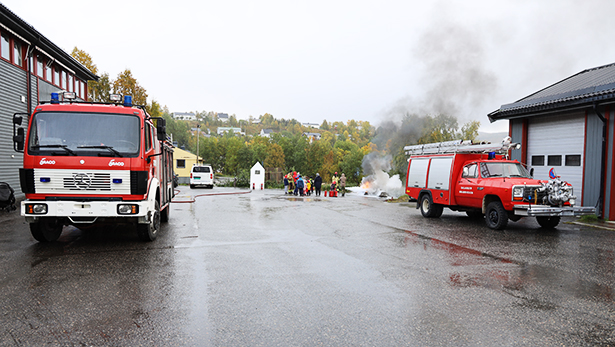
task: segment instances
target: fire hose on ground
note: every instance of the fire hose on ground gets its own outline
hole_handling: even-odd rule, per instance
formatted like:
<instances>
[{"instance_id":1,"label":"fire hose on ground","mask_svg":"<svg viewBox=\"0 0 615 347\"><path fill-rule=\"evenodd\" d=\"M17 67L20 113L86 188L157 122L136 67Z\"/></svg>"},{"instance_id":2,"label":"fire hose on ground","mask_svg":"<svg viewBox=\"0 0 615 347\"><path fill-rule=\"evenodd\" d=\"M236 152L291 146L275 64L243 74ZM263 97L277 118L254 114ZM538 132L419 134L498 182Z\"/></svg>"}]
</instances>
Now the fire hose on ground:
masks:
<instances>
[{"instance_id":1,"label":"fire hose on ground","mask_svg":"<svg viewBox=\"0 0 615 347\"><path fill-rule=\"evenodd\" d=\"M252 192L251 190L247 190L249 191L231 192L211 193L198 194L198 195L193 196L191 200L174 200L176 199L171 200L171 203L193 203L195 202L197 197L207 196L224 195L231 195L248 194ZM178 190L174 190L176 195L177 194L181 192Z\"/></svg>"}]
</instances>

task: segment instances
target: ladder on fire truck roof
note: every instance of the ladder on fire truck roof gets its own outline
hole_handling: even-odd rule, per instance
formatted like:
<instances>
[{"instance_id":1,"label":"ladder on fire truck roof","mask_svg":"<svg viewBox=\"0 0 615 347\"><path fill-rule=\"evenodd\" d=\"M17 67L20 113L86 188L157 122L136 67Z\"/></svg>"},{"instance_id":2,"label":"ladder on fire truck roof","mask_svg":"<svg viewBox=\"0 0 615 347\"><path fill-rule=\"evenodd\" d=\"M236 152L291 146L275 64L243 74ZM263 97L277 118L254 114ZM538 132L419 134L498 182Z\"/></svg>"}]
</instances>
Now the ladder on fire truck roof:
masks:
<instances>
[{"instance_id":1,"label":"ladder on fire truck roof","mask_svg":"<svg viewBox=\"0 0 615 347\"><path fill-rule=\"evenodd\" d=\"M459 140L434 143L419 145L405 146L404 148L406 155L446 154L463 153L487 153L494 152L502 154L507 152L511 149L520 149L520 144L516 143L511 143L511 137L505 137L501 143L495 144L487 143L473 144L471 140Z\"/></svg>"}]
</instances>

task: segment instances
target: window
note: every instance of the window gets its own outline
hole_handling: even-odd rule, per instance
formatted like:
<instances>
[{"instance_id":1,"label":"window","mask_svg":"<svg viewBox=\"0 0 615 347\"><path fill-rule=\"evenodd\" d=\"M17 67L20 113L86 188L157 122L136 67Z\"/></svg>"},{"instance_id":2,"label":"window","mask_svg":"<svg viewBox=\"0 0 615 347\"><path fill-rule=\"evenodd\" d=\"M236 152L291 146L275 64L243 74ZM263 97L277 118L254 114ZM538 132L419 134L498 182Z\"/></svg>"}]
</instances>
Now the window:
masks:
<instances>
[{"instance_id":1,"label":"window","mask_svg":"<svg viewBox=\"0 0 615 347\"><path fill-rule=\"evenodd\" d=\"M581 166L581 155L566 155L565 158L565 165L568 166Z\"/></svg>"},{"instance_id":2,"label":"window","mask_svg":"<svg viewBox=\"0 0 615 347\"><path fill-rule=\"evenodd\" d=\"M50 67L47 63L45 66L45 77L47 81L53 83L52 78L52 72L51 65Z\"/></svg>"},{"instance_id":3,"label":"window","mask_svg":"<svg viewBox=\"0 0 615 347\"><path fill-rule=\"evenodd\" d=\"M61 83L60 87L63 89L67 90L67 75L66 71L61 71Z\"/></svg>"},{"instance_id":4,"label":"window","mask_svg":"<svg viewBox=\"0 0 615 347\"><path fill-rule=\"evenodd\" d=\"M560 155L549 155L548 158L548 165L551 166L561 166L562 164L562 156Z\"/></svg>"},{"instance_id":5,"label":"window","mask_svg":"<svg viewBox=\"0 0 615 347\"><path fill-rule=\"evenodd\" d=\"M39 78L44 78L44 69L45 69L44 65L44 61L42 55L41 56L40 54L36 56L36 58L37 64L36 62L37 70L37 76L41 77Z\"/></svg>"},{"instance_id":6,"label":"window","mask_svg":"<svg viewBox=\"0 0 615 347\"><path fill-rule=\"evenodd\" d=\"M145 129L145 145L146 151L148 151L152 148L152 144L151 139L152 141L151 131L151 127L148 123Z\"/></svg>"},{"instance_id":7,"label":"window","mask_svg":"<svg viewBox=\"0 0 615 347\"><path fill-rule=\"evenodd\" d=\"M80 97L85 100L86 99L84 83L83 81L80 81Z\"/></svg>"},{"instance_id":8,"label":"window","mask_svg":"<svg viewBox=\"0 0 615 347\"><path fill-rule=\"evenodd\" d=\"M544 155L537 155L531 157L531 165L534 166L544 166Z\"/></svg>"},{"instance_id":9,"label":"window","mask_svg":"<svg viewBox=\"0 0 615 347\"><path fill-rule=\"evenodd\" d=\"M54 67L53 70L53 79L52 83L56 85L60 85L59 71L57 67Z\"/></svg>"},{"instance_id":10,"label":"window","mask_svg":"<svg viewBox=\"0 0 615 347\"><path fill-rule=\"evenodd\" d=\"M185 160L183 159L177 159L176 162L176 167L179 168L185 168Z\"/></svg>"},{"instance_id":11,"label":"window","mask_svg":"<svg viewBox=\"0 0 615 347\"><path fill-rule=\"evenodd\" d=\"M14 40L14 50L13 63L19 66L23 67L23 62L22 47L21 43L18 42Z\"/></svg>"},{"instance_id":12,"label":"window","mask_svg":"<svg viewBox=\"0 0 615 347\"><path fill-rule=\"evenodd\" d=\"M255 170L255 175L260 175L260 170Z\"/></svg>"},{"instance_id":13,"label":"window","mask_svg":"<svg viewBox=\"0 0 615 347\"><path fill-rule=\"evenodd\" d=\"M476 164L472 164L465 167L464 168L462 175L463 178L476 178L478 173L477 169L478 165Z\"/></svg>"},{"instance_id":14,"label":"window","mask_svg":"<svg viewBox=\"0 0 615 347\"><path fill-rule=\"evenodd\" d=\"M9 38L6 34L2 33L1 38L1 47L0 47L2 59L3 58L7 60L10 60L10 43Z\"/></svg>"},{"instance_id":15,"label":"window","mask_svg":"<svg viewBox=\"0 0 615 347\"><path fill-rule=\"evenodd\" d=\"M73 76L69 74L68 77L68 90L69 92L73 92L74 90L74 85Z\"/></svg>"}]
</instances>

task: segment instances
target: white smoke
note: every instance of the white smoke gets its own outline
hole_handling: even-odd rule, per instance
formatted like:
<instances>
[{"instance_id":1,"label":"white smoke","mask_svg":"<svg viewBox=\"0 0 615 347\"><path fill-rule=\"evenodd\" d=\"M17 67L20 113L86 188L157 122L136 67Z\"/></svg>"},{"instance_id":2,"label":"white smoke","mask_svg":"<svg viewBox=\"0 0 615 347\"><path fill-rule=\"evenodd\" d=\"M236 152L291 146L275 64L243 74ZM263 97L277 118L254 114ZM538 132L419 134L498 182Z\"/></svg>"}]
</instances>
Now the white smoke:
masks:
<instances>
[{"instance_id":1,"label":"white smoke","mask_svg":"<svg viewBox=\"0 0 615 347\"><path fill-rule=\"evenodd\" d=\"M362 164L363 169L365 174L368 174L362 180L361 187L365 189L368 194L380 196L381 193L385 193L391 197L396 198L405 193L402 182L398 174L391 176L386 172L391 169L392 161L392 157L388 155L383 156L376 152L372 152L364 157Z\"/></svg>"}]
</instances>

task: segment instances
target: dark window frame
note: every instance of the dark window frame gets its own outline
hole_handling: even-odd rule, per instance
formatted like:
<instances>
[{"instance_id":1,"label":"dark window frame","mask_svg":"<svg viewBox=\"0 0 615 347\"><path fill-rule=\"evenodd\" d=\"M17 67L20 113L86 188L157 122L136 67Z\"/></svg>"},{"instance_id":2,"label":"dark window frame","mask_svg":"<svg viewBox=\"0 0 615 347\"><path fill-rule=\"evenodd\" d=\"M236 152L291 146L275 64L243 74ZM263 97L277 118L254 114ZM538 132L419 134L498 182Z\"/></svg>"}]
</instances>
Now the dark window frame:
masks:
<instances>
[{"instance_id":1,"label":"dark window frame","mask_svg":"<svg viewBox=\"0 0 615 347\"><path fill-rule=\"evenodd\" d=\"M531 166L545 166L545 156L543 155L532 155L531 158ZM539 160L540 159L542 160Z\"/></svg>"},{"instance_id":2,"label":"dark window frame","mask_svg":"<svg viewBox=\"0 0 615 347\"><path fill-rule=\"evenodd\" d=\"M579 167L581 166L582 156L579 154L572 154L568 155L565 155L565 166L570 166Z\"/></svg>"},{"instance_id":3,"label":"dark window frame","mask_svg":"<svg viewBox=\"0 0 615 347\"><path fill-rule=\"evenodd\" d=\"M547 158L547 162L548 166L562 166L562 155L548 155Z\"/></svg>"},{"instance_id":4,"label":"dark window frame","mask_svg":"<svg viewBox=\"0 0 615 347\"><path fill-rule=\"evenodd\" d=\"M185 168L186 166L185 167L186 163L186 160L184 159L176 159L176 167L179 168ZM183 164L181 165L180 166L180 161Z\"/></svg>"}]
</instances>

